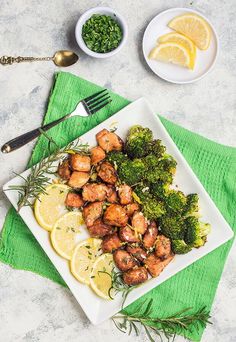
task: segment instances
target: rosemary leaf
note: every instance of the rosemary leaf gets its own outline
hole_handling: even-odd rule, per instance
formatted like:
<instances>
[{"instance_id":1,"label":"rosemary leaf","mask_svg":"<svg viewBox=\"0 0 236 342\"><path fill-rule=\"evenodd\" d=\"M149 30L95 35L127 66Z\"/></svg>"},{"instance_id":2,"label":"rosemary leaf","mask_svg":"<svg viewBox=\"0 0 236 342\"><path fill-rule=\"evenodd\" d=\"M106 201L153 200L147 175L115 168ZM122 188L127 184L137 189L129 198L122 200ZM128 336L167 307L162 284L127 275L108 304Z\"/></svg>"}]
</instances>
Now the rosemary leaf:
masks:
<instances>
[{"instance_id":1,"label":"rosemary leaf","mask_svg":"<svg viewBox=\"0 0 236 342\"><path fill-rule=\"evenodd\" d=\"M209 321L210 317L209 311L204 307L193 313L188 313L193 308L187 308L183 310L165 318L153 317L153 315L151 314L153 306L153 301L151 298L147 303L143 303L137 308L136 312L130 315L128 314L118 314L112 317L112 320L117 328L123 332L130 334L134 330L137 336L140 334L139 326L143 328L148 338L151 342L155 342L154 335L158 337L162 342L164 337L166 341L174 341L177 334L185 335L187 331L198 330L199 326L205 327L208 324L213 324Z\"/></svg>"}]
</instances>

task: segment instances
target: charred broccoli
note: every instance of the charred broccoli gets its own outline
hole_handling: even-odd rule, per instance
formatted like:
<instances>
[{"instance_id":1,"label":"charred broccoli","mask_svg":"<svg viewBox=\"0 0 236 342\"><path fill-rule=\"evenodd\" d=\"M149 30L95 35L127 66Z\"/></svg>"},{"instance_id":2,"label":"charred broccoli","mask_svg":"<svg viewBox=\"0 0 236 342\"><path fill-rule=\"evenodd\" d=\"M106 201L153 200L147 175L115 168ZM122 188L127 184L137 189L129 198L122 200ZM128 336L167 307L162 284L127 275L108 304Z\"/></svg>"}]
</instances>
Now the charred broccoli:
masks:
<instances>
[{"instance_id":1,"label":"charred broccoli","mask_svg":"<svg viewBox=\"0 0 236 342\"><path fill-rule=\"evenodd\" d=\"M163 202L155 198L151 195L149 187L144 182L144 184L136 186L134 192L135 193L134 198L138 199L138 202L142 205L142 209L144 216L148 219L152 220L156 220L166 213L165 208L165 207Z\"/></svg>"},{"instance_id":2,"label":"charred broccoli","mask_svg":"<svg viewBox=\"0 0 236 342\"><path fill-rule=\"evenodd\" d=\"M199 196L196 194L190 194L186 196L188 197L187 198L186 203L184 210L184 215L187 216L199 216Z\"/></svg>"},{"instance_id":3,"label":"charred broccoli","mask_svg":"<svg viewBox=\"0 0 236 342\"><path fill-rule=\"evenodd\" d=\"M185 219L185 222L186 230L184 239L187 244L192 246L193 247L198 248L204 245L207 239L207 236L210 232L211 228L210 224L201 222L195 217L194 216L190 216Z\"/></svg>"},{"instance_id":4,"label":"charred broccoli","mask_svg":"<svg viewBox=\"0 0 236 342\"><path fill-rule=\"evenodd\" d=\"M145 165L142 160L138 159L130 160L129 159L123 162L122 161L117 171L120 179L122 181L129 185L133 185L139 182L140 182L144 175L146 169Z\"/></svg>"},{"instance_id":5,"label":"charred broccoli","mask_svg":"<svg viewBox=\"0 0 236 342\"><path fill-rule=\"evenodd\" d=\"M159 201L156 199L152 198L152 199L146 201L142 204L143 208L142 210L145 217L150 220L156 220L160 218L161 216L165 214L165 207L163 202Z\"/></svg>"},{"instance_id":6,"label":"charred broccoli","mask_svg":"<svg viewBox=\"0 0 236 342\"><path fill-rule=\"evenodd\" d=\"M186 203L187 200L185 194L184 196L183 192L174 190L169 190L167 195L166 196L165 201L168 209L169 209L172 211L179 213L183 211L185 207Z\"/></svg>"},{"instance_id":7,"label":"charred broccoli","mask_svg":"<svg viewBox=\"0 0 236 342\"><path fill-rule=\"evenodd\" d=\"M148 154L152 154L156 156L159 159L163 157L165 153L166 149L167 148L163 145L162 144L161 140L157 139L158 140L154 140L150 143L149 143L147 148L148 150Z\"/></svg>"},{"instance_id":8,"label":"charred broccoli","mask_svg":"<svg viewBox=\"0 0 236 342\"><path fill-rule=\"evenodd\" d=\"M160 181L157 182L152 184L151 183L150 190L151 194L155 197L157 197L157 198L165 201L167 195L169 191L169 186L168 182L167 184Z\"/></svg>"},{"instance_id":9,"label":"charred broccoli","mask_svg":"<svg viewBox=\"0 0 236 342\"><path fill-rule=\"evenodd\" d=\"M139 125L134 125L136 126L131 127L129 131L126 143L126 152L130 158L140 158L145 156L149 153L148 146L152 141L153 140L153 136L152 132L149 128L145 128Z\"/></svg>"},{"instance_id":10,"label":"charred broccoli","mask_svg":"<svg viewBox=\"0 0 236 342\"><path fill-rule=\"evenodd\" d=\"M170 238L172 240L181 240L184 238L185 232L185 227L183 223L183 221L180 215L176 215L175 213L175 216L167 215L163 216L160 220L160 227L161 231L165 236Z\"/></svg>"},{"instance_id":11,"label":"charred broccoli","mask_svg":"<svg viewBox=\"0 0 236 342\"><path fill-rule=\"evenodd\" d=\"M186 244L184 240L173 240L171 241L171 245L172 251L176 254L185 254L189 252L190 250L191 252L192 247Z\"/></svg>"},{"instance_id":12,"label":"charred broccoli","mask_svg":"<svg viewBox=\"0 0 236 342\"><path fill-rule=\"evenodd\" d=\"M112 151L107 154L106 159L113 164L116 169L119 167L120 167L121 163L127 161L128 159L128 158L123 152L117 151Z\"/></svg>"},{"instance_id":13,"label":"charred broccoli","mask_svg":"<svg viewBox=\"0 0 236 342\"><path fill-rule=\"evenodd\" d=\"M176 170L177 163L175 159L171 156L167 154L165 154L162 159L160 159L158 166L160 168L164 171L169 173L173 175L175 174Z\"/></svg>"},{"instance_id":14,"label":"charred broccoli","mask_svg":"<svg viewBox=\"0 0 236 342\"><path fill-rule=\"evenodd\" d=\"M173 174L175 173L176 163L174 159L169 157L170 156L166 155L161 159L160 159L156 156L154 154L150 154L144 158L143 159L147 168L147 171L145 177L147 181L151 183L155 183L159 181L166 183L171 184L173 180Z\"/></svg>"}]
</instances>

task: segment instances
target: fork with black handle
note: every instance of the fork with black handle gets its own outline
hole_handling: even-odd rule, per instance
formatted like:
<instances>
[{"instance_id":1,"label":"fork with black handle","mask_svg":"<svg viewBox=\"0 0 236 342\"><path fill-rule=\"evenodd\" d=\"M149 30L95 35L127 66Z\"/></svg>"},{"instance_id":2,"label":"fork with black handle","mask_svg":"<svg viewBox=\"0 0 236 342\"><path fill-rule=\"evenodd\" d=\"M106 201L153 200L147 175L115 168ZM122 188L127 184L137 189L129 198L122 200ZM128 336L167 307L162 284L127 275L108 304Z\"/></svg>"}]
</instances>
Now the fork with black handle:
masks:
<instances>
[{"instance_id":1,"label":"fork with black handle","mask_svg":"<svg viewBox=\"0 0 236 342\"><path fill-rule=\"evenodd\" d=\"M33 140L42 134L42 131L46 131L71 117L75 116L84 117L92 115L96 113L101 109L112 101L108 92L106 88L80 101L77 105L74 111L66 115L61 118L43 126L26 133L15 138L7 142L0 148L3 153L8 153L13 151L23 146L29 142Z\"/></svg>"}]
</instances>

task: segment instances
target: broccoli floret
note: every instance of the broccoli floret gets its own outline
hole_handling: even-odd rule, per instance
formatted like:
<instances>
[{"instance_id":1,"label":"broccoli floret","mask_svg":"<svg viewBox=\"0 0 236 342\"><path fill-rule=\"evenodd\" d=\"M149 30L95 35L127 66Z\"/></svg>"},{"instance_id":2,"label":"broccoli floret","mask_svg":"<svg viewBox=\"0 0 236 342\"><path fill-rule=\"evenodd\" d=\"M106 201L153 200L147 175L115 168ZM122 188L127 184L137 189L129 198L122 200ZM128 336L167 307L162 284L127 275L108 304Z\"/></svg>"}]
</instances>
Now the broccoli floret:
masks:
<instances>
[{"instance_id":1,"label":"broccoli floret","mask_svg":"<svg viewBox=\"0 0 236 342\"><path fill-rule=\"evenodd\" d=\"M199 196L196 194L189 194L188 196L187 194L187 199L185 207L184 212L183 212L185 216L199 216Z\"/></svg>"},{"instance_id":2,"label":"broccoli floret","mask_svg":"<svg viewBox=\"0 0 236 342\"><path fill-rule=\"evenodd\" d=\"M144 215L147 219L154 220L156 220L165 214L166 210L163 202L155 198L151 195L149 187L145 183L135 187L134 194L134 198L138 197L138 201L142 206L142 211Z\"/></svg>"},{"instance_id":3,"label":"broccoli floret","mask_svg":"<svg viewBox=\"0 0 236 342\"><path fill-rule=\"evenodd\" d=\"M130 158L140 158L145 156L149 153L148 149L148 145L152 142L153 138L153 136L152 132L149 128L145 128L139 125L134 125L136 126L131 127L128 134L125 148L127 153Z\"/></svg>"},{"instance_id":4,"label":"broccoli floret","mask_svg":"<svg viewBox=\"0 0 236 342\"><path fill-rule=\"evenodd\" d=\"M133 185L139 182L140 182L144 175L146 169L145 165L142 160L138 159L134 159L136 160L127 160L121 163L117 170L120 180L124 182L129 185Z\"/></svg>"},{"instance_id":5,"label":"broccoli floret","mask_svg":"<svg viewBox=\"0 0 236 342\"><path fill-rule=\"evenodd\" d=\"M168 182L167 184L160 181L157 182L152 184L151 183L150 191L153 196L165 201L167 195L169 191L169 186Z\"/></svg>"},{"instance_id":6,"label":"broccoli floret","mask_svg":"<svg viewBox=\"0 0 236 342\"><path fill-rule=\"evenodd\" d=\"M181 240L184 238L185 232L185 227L182 220L181 216L174 214L176 215L172 216L170 214L163 216L160 220L160 228L162 233L166 236L173 240Z\"/></svg>"},{"instance_id":7,"label":"broccoli floret","mask_svg":"<svg viewBox=\"0 0 236 342\"><path fill-rule=\"evenodd\" d=\"M176 254L185 254L189 252L190 250L191 252L192 247L186 244L184 240L172 240L171 243L172 251Z\"/></svg>"},{"instance_id":8,"label":"broccoli floret","mask_svg":"<svg viewBox=\"0 0 236 342\"><path fill-rule=\"evenodd\" d=\"M167 158L166 156L162 159L158 159L158 157L153 154L151 154L143 158L143 159L147 168L147 171L145 177L146 180L151 183L155 183L159 181L166 183L171 184L173 180L173 175L174 173L173 168L176 167L176 162L168 156Z\"/></svg>"},{"instance_id":9,"label":"broccoli floret","mask_svg":"<svg viewBox=\"0 0 236 342\"><path fill-rule=\"evenodd\" d=\"M177 163L173 157L171 155L165 154L161 160L159 161L158 166L160 168L164 171L172 174L173 175L175 174L176 170Z\"/></svg>"},{"instance_id":10,"label":"broccoli floret","mask_svg":"<svg viewBox=\"0 0 236 342\"><path fill-rule=\"evenodd\" d=\"M150 220L156 220L160 218L161 216L165 214L165 207L163 202L156 200L158 199L151 198L151 199L144 202L142 202L142 211L145 217Z\"/></svg>"},{"instance_id":11,"label":"broccoli floret","mask_svg":"<svg viewBox=\"0 0 236 342\"><path fill-rule=\"evenodd\" d=\"M152 195L150 193L150 189L148 185L149 184L143 183L138 185L137 185L134 190L135 194L139 197L140 201L143 203L146 201L150 201L152 199Z\"/></svg>"},{"instance_id":12,"label":"broccoli floret","mask_svg":"<svg viewBox=\"0 0 236 342\"><path fill-rule=\"evenodd\" d=\"M183 192L174 190L169 190L169 191L166 197L165 201L168 208L169 209L172 211L179 213L183 211L185 207L186 203L187 200L185 194L184 196Z\"/></svg>"},{"instance_id":13,"label":"broccoli floret","mask_svg":"<svg viewBox=\"0 0 236 342\"><path fill-rule=\"evenodd\" d=\"M123 152L117 151L112 151L107 154L106 159L114 165L116 169L122 164L120 163L127 161L128 159L127 154L126 156Z\"/></svg>"},{"instance_id":14,"label":"broccoli floret","mask_svg":"<svg viewBox=\"0 0 236 342\"><path fill-rule=\"evenodd\" d=\"M204 245L206 241L207 237L207 236L210 232L211 228L210 224L201 222L194 216L190 216L185 219L185 224L186 228L185 237L184 239L187 244L192 246L193 247L198 248Z\"/></svg>"},{"instance_id":15,"label":"broccoli floret","mask_svg":"<svg viewBox=\"0 0 236 342\"><path fill-rule=\"evenodd\" d=\"M148 153L151 154L155 155L158 159L159 159L164 156L166 149L167 148L163 145L162 144L161 140L157 139L158 140L153 140L148 146Z\"/></svg>"}]
</instances>

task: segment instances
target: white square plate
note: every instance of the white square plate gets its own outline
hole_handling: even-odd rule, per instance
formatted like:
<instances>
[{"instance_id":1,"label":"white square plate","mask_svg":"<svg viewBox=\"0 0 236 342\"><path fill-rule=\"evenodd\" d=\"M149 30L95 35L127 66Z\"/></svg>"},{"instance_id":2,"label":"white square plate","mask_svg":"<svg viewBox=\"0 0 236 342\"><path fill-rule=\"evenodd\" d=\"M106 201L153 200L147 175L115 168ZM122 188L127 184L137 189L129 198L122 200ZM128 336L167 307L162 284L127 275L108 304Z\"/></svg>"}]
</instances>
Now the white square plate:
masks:
<instances>
[{"instance_id":1,"label":"white square plate","mask_svg":"<svg viewBox=\"0 0 236 342\"><path fill-rule=\"evenodd\" d=\"M126 305L131 303L149 291L191 264L215 249L233 237L233 232L189 166L168 134L158 117L154 114L146 100L144 98L140 98L88 132L81 137L82 141L88 143L92 146L96 145L95 134L104 128L110 128L113 123L117 122L117 133L121 138L125 139L128 131L132 125L139 124L152 129L155 137L161 139L166 146L168 151L177 161L177 173L175 178L175 182L186 194L195 192L199 194L203 221L209 222L212 226L212 230L208 237L207 243L199 249L194 249L186 255L178 255L174 259L157 278L153 278L131 292L126 301ZM97 324L111 317L121 309L122 298L118 294L112 302L104 300L96 296L89 287L78 282L69 271L68 262L57 255L51 246L48 233L39 226L34 217L31 207L23 207L20 211L20 215L40 244L68 286L90 320L93 324ZM6 191L10 185L22 184L22 178L16 177L4 185L3 189L13 206L17 209L17 202L18 196L17 191ZM85 239L88 235L85 229L80 239ZM30 171L28 170L21 174L26 177Z\"/></svg>"}]
</instances>

